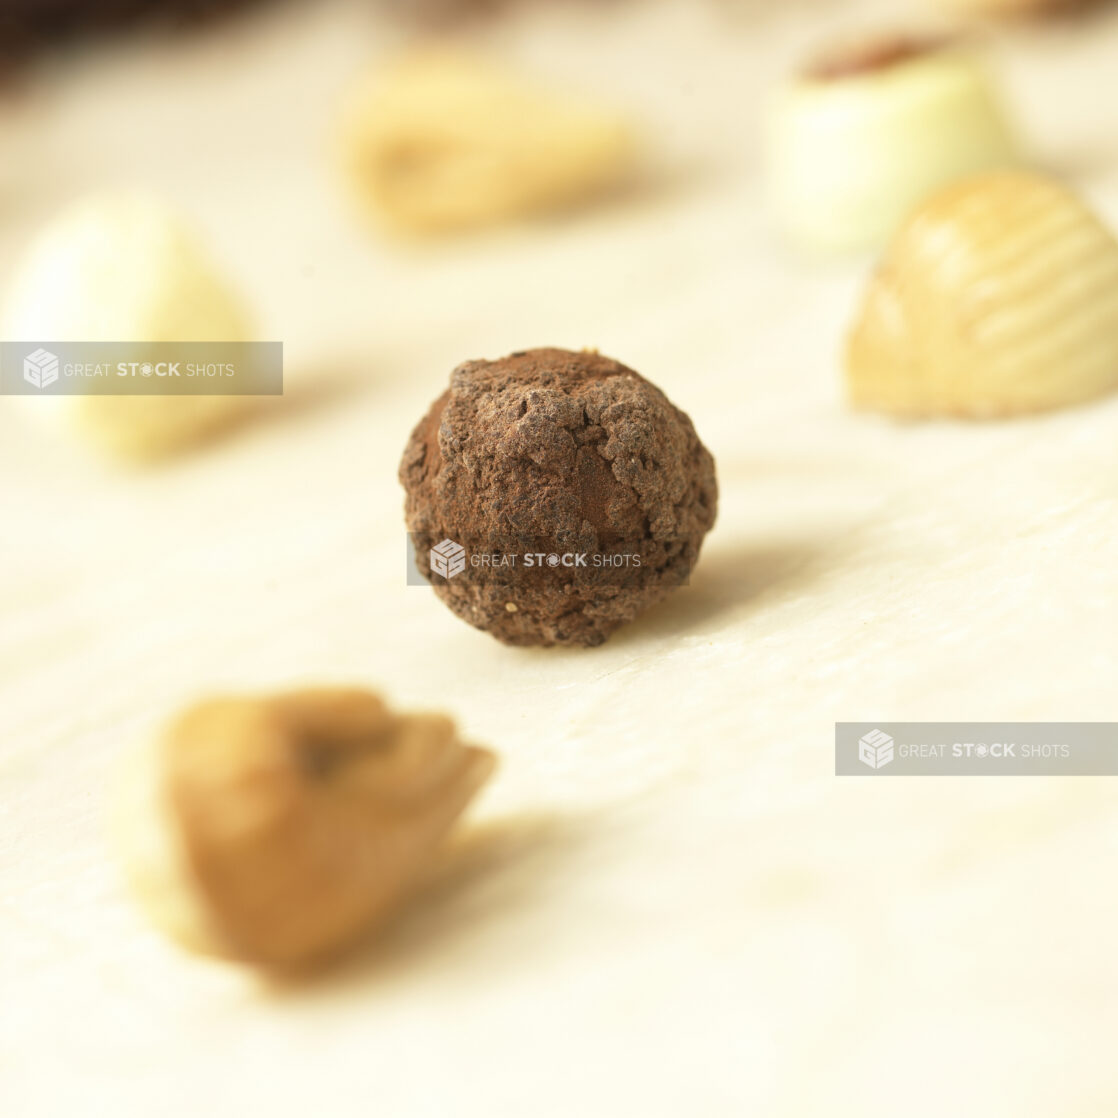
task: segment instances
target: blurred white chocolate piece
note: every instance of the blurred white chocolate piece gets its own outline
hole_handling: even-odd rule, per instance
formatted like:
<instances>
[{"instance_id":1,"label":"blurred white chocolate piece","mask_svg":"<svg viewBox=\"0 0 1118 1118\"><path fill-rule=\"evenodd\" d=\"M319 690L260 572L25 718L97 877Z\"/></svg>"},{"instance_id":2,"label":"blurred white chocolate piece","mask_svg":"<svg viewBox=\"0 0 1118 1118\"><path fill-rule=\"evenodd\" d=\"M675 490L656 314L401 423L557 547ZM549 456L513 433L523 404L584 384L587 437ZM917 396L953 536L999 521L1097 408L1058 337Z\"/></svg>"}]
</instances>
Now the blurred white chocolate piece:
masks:
<instances>
[{"instance_id":1,"label":"blurred white chocolate piece","mask_svg":"<svg viewBox=\"0 0 1118 1118\"><path fill-rule=\"evenodd\" d=\"M3 318L3 336L12 341L59 342L220 342L249 340L248 317L239 299L220 276L195 236L174 211L148 196L128 193L86 199L61 215L36 240L12 280ZM17 398L30 414L61 427L115 455L130 458L148 458L171 453L197 441L244 412L253 398L229 395L121 396L75 394Z\"/></svg>"},{"instance_id":2,"label":"blurred white chocolate piece","mask_svg":"<svg viewBox=\"0 0 1118 1118\"><path fill-rule=\"evenodd\" d=\"M919 210L892 243L869 287L849 342L846 371L854 405L906 416L947 415L977 418L1012 415L1075 404L1118 389L1118 241L1078 198L1062 186L1039 175L1009 172L983 176L947 189Z\"/></svg>"},{"instance_id":3,"label":"blurred white chocolate piece","mask_svg":"<svg viewBox=\"0 0 1118 1118\"><path fill-rule=\"evenodd\" d=\"M478 226L571 206L616 184L632 164L633 146L627 123L615 114L567 94L541 89L480 59L433 51L401 60L385 72L373 75L355 90L345 112L344 147L349 177L360 203L379 218L411 232L430 233Z\"/></svg>"},{"instance_id":4,"label":"blurred white chocolate piece","mask_svg":"<svg viewBox=\"0 0 1118 1118\"><path fill-rule=\"evenodd\" d=\"M849 250L881 245L919 203L943 185L968 175L1016 163L1016 145L984 65L966 50L943 42L883 40L833 56L782 88L770 108L767 143L772 204L789 236L806 247L825 250Z\"/></svg>"}]
</instances>

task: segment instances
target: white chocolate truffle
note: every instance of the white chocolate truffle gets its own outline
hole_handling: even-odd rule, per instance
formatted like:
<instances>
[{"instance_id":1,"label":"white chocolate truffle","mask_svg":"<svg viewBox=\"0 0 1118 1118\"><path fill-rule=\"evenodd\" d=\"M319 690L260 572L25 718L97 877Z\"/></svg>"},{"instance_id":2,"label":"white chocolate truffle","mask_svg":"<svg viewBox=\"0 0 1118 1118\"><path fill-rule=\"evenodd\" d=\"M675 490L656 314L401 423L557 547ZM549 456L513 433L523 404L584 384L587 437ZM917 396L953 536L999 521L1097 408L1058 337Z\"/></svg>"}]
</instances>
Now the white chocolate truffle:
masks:
<instances>
[{"instance_id":1,"label":"white chocolate truffle","mask_svg":"<svg viewBox=\"0 0 1118 1118\"><path fill-rule=\"evenodd\" d=\"M634 147L627 123L613 112L563 92L553 92L471 56L432 51L409 56L356 87L346 106L343 141L348 177L358 202L380 220L412 233L434 233L490 224L573 205L614 185L630 169Z\"/></svg>"},{"instance_id":2,"label":"white chocolate truffle","mask_svg":"<svg viewBox=\"0 0 1118 1118\"><path fill-rule=\"evenodd\" d=\"M871 281L849 342L846 367L853 404L902 416L946 415L977 418L1011 415L1076 404L1118 389L1118 240L1072 192L1043 176L1004 171L953 185L926 203L896 237Z\"/></svg>"},{"instance_id":3,"label":"white chocolate truffle","mask_svg":"<svg viewBox=\"0 0 1118 1118\"><path fill-rule=\"evenodd\" d=\"M871 247L883 243L919 203L942 186L971 174L1015 164L1017 148L984 65L966 49L943 43L893 39L834 56L785 86L770 106L767 143L772 204L789 236L808 248L836 251Z\"/></svg>"},{"instance_id":4,"label":"white chocolate truffle","mask_svg":"<svg viewBox=\"0 0 1118 1118\"><path fill-rule=\"evenodd\" d=\"M212 264L196 237L175 212L149 196L128 193L86 199L61 215L37 239L12 280L3 318L3 337L14 341L171 342L250 340L248 317L242 304ZM28 412L121 457L146 458L172 452L201 439L247 409L251 396L166 396L60 395L42 398L18 397Z\"/></svg>"}]
</instances>

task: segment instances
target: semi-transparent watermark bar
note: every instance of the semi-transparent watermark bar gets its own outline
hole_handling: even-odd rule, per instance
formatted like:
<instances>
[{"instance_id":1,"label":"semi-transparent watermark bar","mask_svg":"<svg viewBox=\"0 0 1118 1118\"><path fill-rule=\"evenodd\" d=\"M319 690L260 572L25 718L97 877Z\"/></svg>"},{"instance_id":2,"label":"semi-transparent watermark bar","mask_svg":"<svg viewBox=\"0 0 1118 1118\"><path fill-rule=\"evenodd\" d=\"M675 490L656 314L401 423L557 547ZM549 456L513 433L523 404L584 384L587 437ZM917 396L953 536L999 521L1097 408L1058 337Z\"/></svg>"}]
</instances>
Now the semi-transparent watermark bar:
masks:
<instances>
[{"instance_id":1,"label":"semi-transparent watermark bar","mask_svg":"<svg viewBox=\"0 0 1118 1118\"><path fill-rule=\"evenodd\" d=\"M0 394L41 396L64 395L281 395L283 391L283 346L278 342L67 342L0 342Z\"/></svg>"},{"instance_id":2,"label":"semi-transparent watermark bar","mask_svg":"<svg viewBox=\"0 0 1118 1118\"><path fill-rule=\"evenodd\" d=\"M938 723L836 723L836 775L929 776L1061 775L1072 776L1118 775L1118 723L1078 722L946 722Z\"/></svg>"},{"instance_id":3,"label":"semi-transparent watermark bar","mask_svg":"<svg viewBox=\"0 0 1118 1118\"><path fill-rule=\"evenodd\" d=\"M419 540L409 532L406 541L405 565L407 586L430 587L434 581L467 583L473 578L510 585L527 585L544 579L623 586L639 579L642 572L661 565L664 541L639 540L613 543L608 549L595 549L549 539L511 546L505 540L468 548L449 537L436 542ZM686 585L689 577L682 573L676 585Z\"/></svg>"}]
</instances>

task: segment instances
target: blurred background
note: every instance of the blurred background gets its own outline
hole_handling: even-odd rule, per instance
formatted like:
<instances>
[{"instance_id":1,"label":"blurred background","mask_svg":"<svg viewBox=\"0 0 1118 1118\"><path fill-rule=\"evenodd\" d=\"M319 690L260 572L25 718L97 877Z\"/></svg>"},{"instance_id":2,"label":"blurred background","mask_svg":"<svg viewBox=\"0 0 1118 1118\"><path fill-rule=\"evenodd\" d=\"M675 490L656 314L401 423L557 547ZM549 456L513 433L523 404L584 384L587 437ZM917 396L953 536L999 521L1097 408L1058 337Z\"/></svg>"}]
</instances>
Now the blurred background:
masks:
<instances>
[{"instance_id":1,"label":"blurred background","mask_svg":"<svg viewBox=\"0 0 1118 1118\"><path fill-rule=\"evenodd\" d=\"M286 393L215 437L158 462L121 462L28 418L16 398L0 398L0 1111L7 1115L298 1112L434 1115L934 1115L1094 1118L1117 1113L1115 919L1107 887L1118 865L1118 817L1107 781L837 781L832 773L836 719L1112 719L1117 647L1118 412L1114 402L1002 424L897 423L849 411L842 376L844 338L884 240L826 252L786 235L767 152L773 98L825 49L870 35L969 35L1029 166L1059 176L1118 228L1118 8L1104 3L1031 14L949 9L928 0L343 0L110 4L0 0L0 301L11 302L42 231L79 199L142 190L178 214L250 313L252 337L284 342ZM103 792L118 753L197 695L310 682L381 686L401 706L448 710L504 760L477 811L480 829L408 913L351 966L309 990L274 990L164 945L127 901L103 838ZM511 650L462 625L424 588L407 587L398 462L409 432L459 362L544 345L597 348L642 372L688 413L719 464L721 516L690 586L598 650ZM377 161L416 126L457 152L502 119L476 107L507 94L515 103L504 123L546 163L549 120L588 169L557 202L542 187L456 229L403 229L375 185ZM403 60L428 47L479 61L484 97L452 84L421 111L390 85ZM578 145L601 121L622 123L616 148Z\"/></svg>"}]
</instances>

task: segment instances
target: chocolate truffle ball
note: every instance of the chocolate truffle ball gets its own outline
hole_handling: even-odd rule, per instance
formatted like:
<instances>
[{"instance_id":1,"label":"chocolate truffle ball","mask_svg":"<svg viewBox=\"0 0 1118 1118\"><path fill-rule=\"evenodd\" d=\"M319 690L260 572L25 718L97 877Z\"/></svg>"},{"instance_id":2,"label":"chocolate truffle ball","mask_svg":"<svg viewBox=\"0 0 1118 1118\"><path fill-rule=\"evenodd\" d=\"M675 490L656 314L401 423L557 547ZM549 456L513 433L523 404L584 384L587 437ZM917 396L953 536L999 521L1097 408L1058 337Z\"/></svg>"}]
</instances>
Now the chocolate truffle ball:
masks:
<instances>
[{"instance_id":1,"label":"chocolate truffle ball","mask_svg":"<svg viewBox=\"0 0 1118 1118\"><path fill-rule=\"evenodd\" d=\"M688 418L659 389L626 366L592 352L537 349L494 361L468 361L453 372L449 386L412 433L399 470L406 493L406 521L416 549L417 566L446 604L464 620L509 644L595 646L687 580L716 516L717 488L713 460Z\"/></svg>"}]
</instances>

